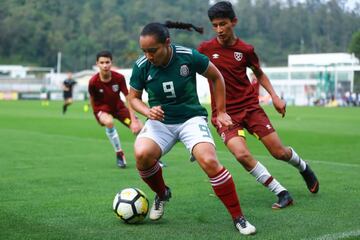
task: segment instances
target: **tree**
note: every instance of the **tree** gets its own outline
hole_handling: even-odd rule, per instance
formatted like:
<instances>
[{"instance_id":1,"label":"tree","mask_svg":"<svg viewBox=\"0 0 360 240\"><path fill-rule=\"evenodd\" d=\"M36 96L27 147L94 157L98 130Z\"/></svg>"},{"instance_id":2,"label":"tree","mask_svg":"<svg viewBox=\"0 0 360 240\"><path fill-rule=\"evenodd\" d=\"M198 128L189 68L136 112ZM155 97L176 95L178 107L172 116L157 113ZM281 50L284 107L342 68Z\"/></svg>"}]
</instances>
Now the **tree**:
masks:
<instances>
[{"instance_id":1,"label":"tree","mask_svg":"<svg viewBox=\"0 0 360 240\"><path fill-rule=\"evenodd\" d=\"M349 48L350 52L355 54L355 55L359 60L360 58L360 31L355 32L352 36L352 37Z\"/></svg>"}]
</instances>

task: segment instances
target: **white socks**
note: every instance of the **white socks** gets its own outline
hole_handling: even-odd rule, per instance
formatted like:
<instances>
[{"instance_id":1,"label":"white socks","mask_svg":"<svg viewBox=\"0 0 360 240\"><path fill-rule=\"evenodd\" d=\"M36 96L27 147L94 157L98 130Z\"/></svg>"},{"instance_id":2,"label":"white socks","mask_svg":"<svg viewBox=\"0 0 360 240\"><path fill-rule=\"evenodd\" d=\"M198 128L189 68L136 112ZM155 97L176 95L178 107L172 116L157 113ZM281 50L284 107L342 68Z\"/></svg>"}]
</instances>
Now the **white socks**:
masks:
<instances>
[{"instance_id":1,"label":"white socks","mask_svg":"<svg viewBox=\"0 0 360 240\"><path fill-rule=\"evenodd\" d=\"M289 161L287 162L292 165L296 168L301 172L302 172L306 169L306 165L305 161L302 160L299 156L294 150L293 148L289 147L291 149L292 153L292 155Z\"/></svg>"},{"instance_id":2,"label":"white socks","mask_svg":"<svg viewBox=\"0 0 360 240\"><path fill-rule=\"evenodd\" d=\"M257 181L264 185L266 187L272 192L273 192L277 195L281 192L285 190L286 190L277 180L273 178L265 167L259 162L257 162L257 164L249 173L255 177Z\"/></svg>"},{"instance_id":3,"label":"white socks","mask_svg":"<svg viewBox=\"0 0 360 240\"><path fill-rule=\"evenodd\" d=\"M106 128L106 134L108 137L111 143L114 148L115 152L119 152L121 149L121 145L120 141L119 136L115 127L111 128Z\"/></svg>"}]
</instances>

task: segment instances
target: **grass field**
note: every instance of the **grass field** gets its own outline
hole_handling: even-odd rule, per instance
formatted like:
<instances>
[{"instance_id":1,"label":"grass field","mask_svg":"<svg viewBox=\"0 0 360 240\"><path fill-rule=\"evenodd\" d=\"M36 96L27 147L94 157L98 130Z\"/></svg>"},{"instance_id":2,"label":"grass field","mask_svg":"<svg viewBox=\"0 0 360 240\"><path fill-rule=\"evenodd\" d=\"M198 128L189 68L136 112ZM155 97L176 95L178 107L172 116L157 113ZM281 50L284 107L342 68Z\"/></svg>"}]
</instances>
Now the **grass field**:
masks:
<instances>
[{"instance_id":1,"label":"grass field","mask_svg":"<svg viewBox=\"0 0 360 240\"><path fill-rule=\"evenodd\" d=\"M197 164L188 162L189 154L181 143L162 159L169 165L164 170L165 180L172 189L173 197L167 206L163 219L152 223L148 218L140 225L127 225L120 222L112 211L112 201L116 192L125 187L140 187L153 202L153 193L141 180L135 168L132 145L135 137L118 122L117 127L127 156L128 168L121 170L116 167L113 150L102 128L98 125L90 112L83 113L83 103L75 102L64 117L61 113L61 102L51 102L49 107L42 107L39 101L0 101L0 239L198 239L236 239L245 238L236 231L228 214L219 200L215 198L207 178ZM320 192L316 195L310 194L297 171L286 163L277 161L270 157L262 145L254 137L248 136L249 146L252 152L293 195L296 204L286 209L274 212L270 206L277 200L272 193L254 181L253 177L246 173L227 151L213 131L220 160L232 173L246 218L257 227L258 233L247 239L360 239L360 108L322 108L288 107L287 118L281 119L271 107L265 107L284 144L290 144L315 170L320 181Z\"/></svg>"}]
</instances>

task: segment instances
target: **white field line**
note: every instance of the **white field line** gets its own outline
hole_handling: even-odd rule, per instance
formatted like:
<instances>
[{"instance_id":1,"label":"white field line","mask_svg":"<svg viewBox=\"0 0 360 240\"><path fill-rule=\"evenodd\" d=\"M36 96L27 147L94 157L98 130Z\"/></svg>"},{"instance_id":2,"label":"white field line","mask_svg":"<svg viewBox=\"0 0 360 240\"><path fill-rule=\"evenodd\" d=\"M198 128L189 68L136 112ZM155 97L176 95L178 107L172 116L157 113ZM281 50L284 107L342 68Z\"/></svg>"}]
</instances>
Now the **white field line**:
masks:
<instances>
[{"instance_id":1,"label":"white field line","mask_svg":"<svg viewBox=\"0 0 360 240\"><path fill-rule=\"evenodd\" d=\"M360 164L344 163L338 162L334 162L322 161L318 160L304 159L306 162L320 164L329 165L345 167L360 167ZM274 157L270 156L260 155L254 155L255 158L262 159L269 159ZM217 150L217 153L224 154L228 152L221 150Z\"/></svg>"},{"instance_id":2,"label":"white field line","mask_svg":"<svg viewBox=\"0 0 360 240\"><path fill-rule=\"evenodd\" d=\"M352 237L359 237L360 235L360 230L355 230L353 231L343 232L331 234L327 234L316 238L313 239L315 240L337 240ZM305 240L304 238L303 240Z\"/></svg>"},{"instance_id":3,"label":"white field line","mask_svg":"<svg viewBox=\"0 0 360 240\"><path fill-rule=\"evenodd\" d=\"M91 142L108 141L108 140L104 133L104 137L100 139L101 138L95 138L97 139L91 138L86 138L74 136L68 136L56 134L51 134L34 131L27 131L21 130L22 133L26 132L27 133L37 135L44 135L48 136L59 137L67 139L79 140L83 140ZM337 166L346 167L360 167L360 164L343 163L337 162L331 162L316 160L305 159L305 161L312 163L320 164ZM273 158L269 155L270 156L262 155L253 155L257 158L262 159L266 159ZM217 150L216 152L219 154L227 154L232 157L234 157L226 150ZM121 141L122 145L130 146L133 145L133 142ZM9 131L20 132L20 130L12 129L5 129L5 131ZM184 148L180 148L177 150L183 149L183 151L188 151ZM173 148L173 150L171 151L173 151L177 148ZM121 135L120 138L121 140Z\"/></svg>"}]
</instances>

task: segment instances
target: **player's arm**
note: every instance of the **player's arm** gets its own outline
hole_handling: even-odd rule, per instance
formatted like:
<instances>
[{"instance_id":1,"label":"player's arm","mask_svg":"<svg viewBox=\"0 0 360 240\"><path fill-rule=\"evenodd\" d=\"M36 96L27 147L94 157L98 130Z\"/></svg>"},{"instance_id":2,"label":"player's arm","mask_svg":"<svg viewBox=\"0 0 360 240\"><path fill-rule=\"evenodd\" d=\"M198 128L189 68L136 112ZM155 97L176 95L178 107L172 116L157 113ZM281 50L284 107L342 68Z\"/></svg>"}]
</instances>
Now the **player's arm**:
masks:
<instances>
[{"instance_id":1,"label":"player's arm","mask_svg":"<svg viewBox=\"0 0 360 240\"><path fill-rule=\"evenodd\" d=\"M92 85L91 81L88 86L88 91L89 95L90 103L92 107L92 109L95 109L95 104L94 95L95 89L94 85Z\"/></svg>"},{"instance_id":2,"label":"player's arm","mask_svg":"<svg viewBox=\"0 0 360 240\"><path fill-rule=\"evenodd\" d=\"M67 84L63 83L62 86L63 91L69 91L69 88L65 85Z\"/></svg>"},{"instance_id":3,"label":"player's arm","mask_svg":"<svg viewBox=\"0 0 360 240\"><path fill-rule=\"evenodd\" d=\"M284 117L286 112L286 105L285 101L280 98L276 93L269 79L265 73L263 72L261 68L257 68L259 69L253 69L253 71L258 80L258 81L262 87L264 87L267 92L268 92L272 99L273 104L276 110Z\"/></svg>"},{"instance_id":4,"label":"player's arm","mask_svg":"<svg viewBox=\"0 0 360 240\"><path fill-rule=\"evenodd\" d=\"M131 131L135 134L138 134L141 130L143 126L142 122L139 120L135 114L135 112L130 103L129 97L128 99L129 94L127 94L126 96L127 108L128 106L131 122L130 127Z\"/></svg>"},{"instance_id":5,"label":"player's arm","mask_svg":"<svg viewBox=\"0 0 360 240\"><path fill-rule=\"evenodd\" d=\"M230 117L226 112L225 97L225 85L223 77L220 72L212 62L209 62L209 65L207 69L202 75L211 81L212 81L214 88L215 101L217 112L217 120L220 127L223 125L227 127L232 125L232 121Z\"/></svg>"},{"instance_id":6,"label":"player's arm","mask_svg":"<svg viewBox=\"0 0 360 240\"><path fill-rule=\"evenodd\" d=\"M155 106L151 108L145 104L142 100L142 91L139 91L131 87L128 96L129 102L133 109L137 112L143 115L149 119L162 121L164 118L164 113L160 106Z\"/></svg>"}]
</instances>

